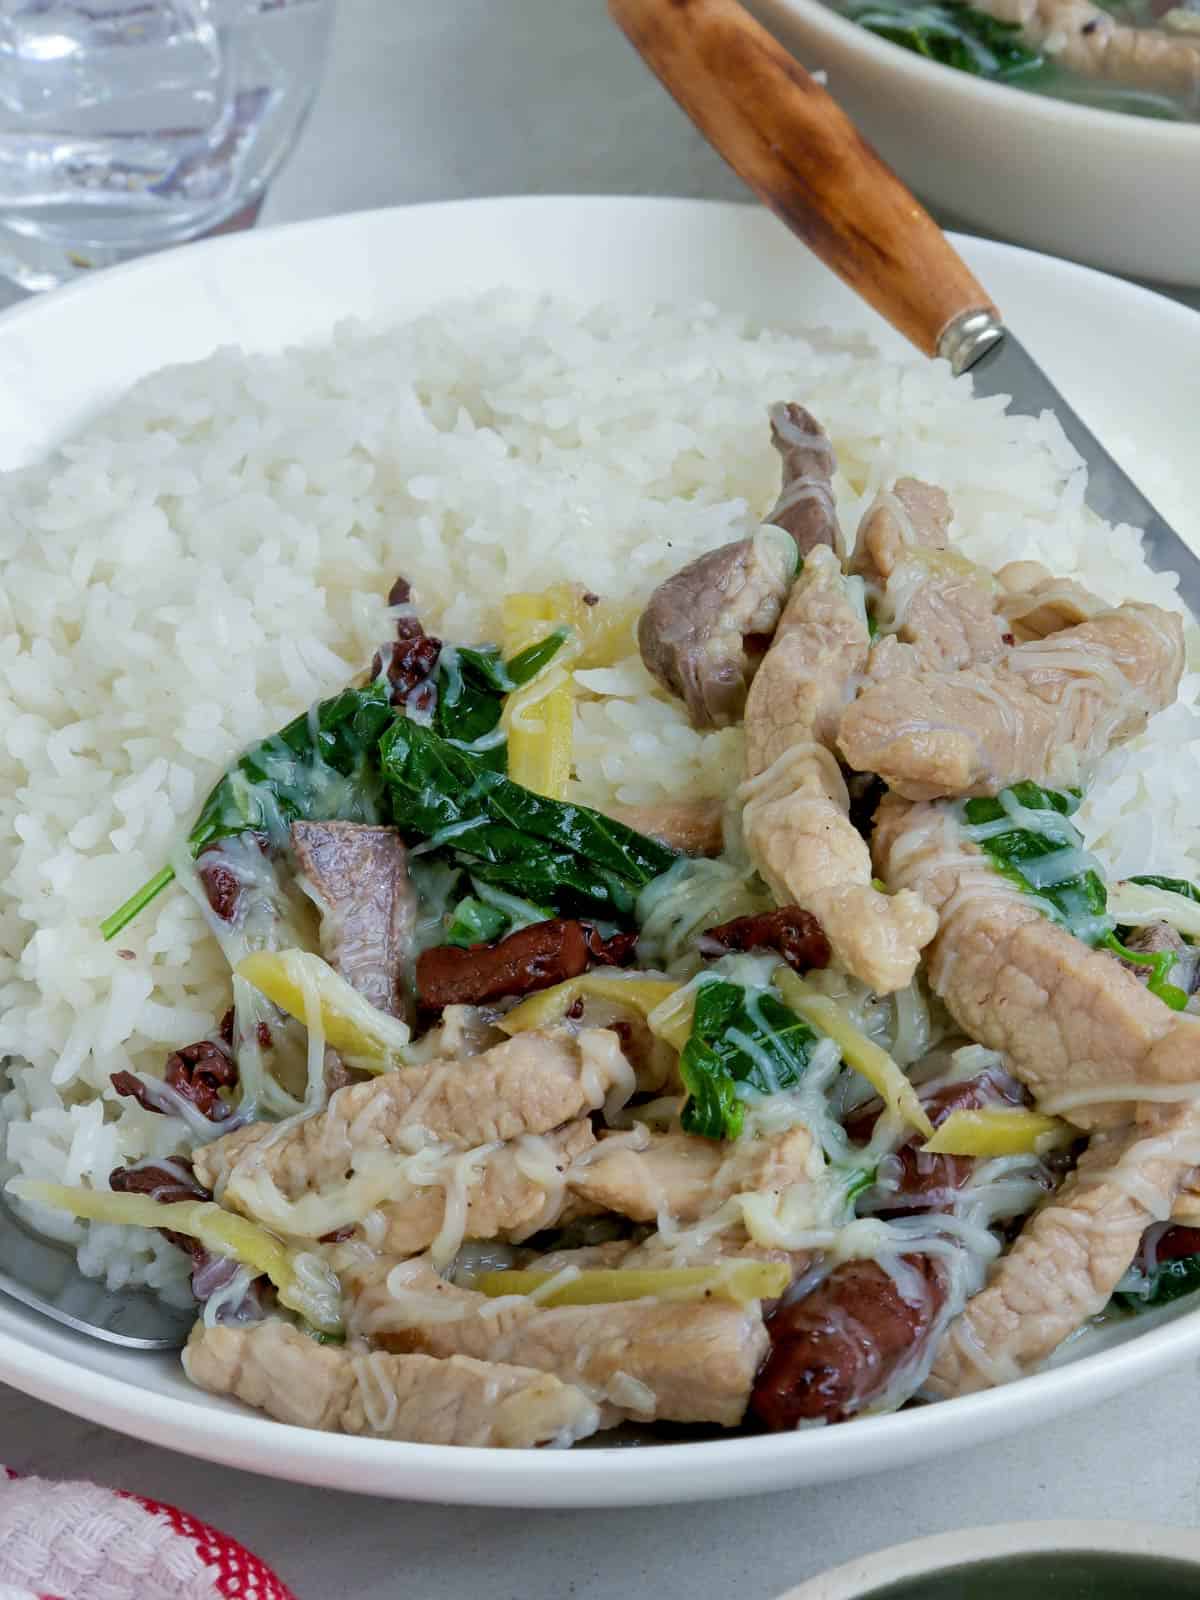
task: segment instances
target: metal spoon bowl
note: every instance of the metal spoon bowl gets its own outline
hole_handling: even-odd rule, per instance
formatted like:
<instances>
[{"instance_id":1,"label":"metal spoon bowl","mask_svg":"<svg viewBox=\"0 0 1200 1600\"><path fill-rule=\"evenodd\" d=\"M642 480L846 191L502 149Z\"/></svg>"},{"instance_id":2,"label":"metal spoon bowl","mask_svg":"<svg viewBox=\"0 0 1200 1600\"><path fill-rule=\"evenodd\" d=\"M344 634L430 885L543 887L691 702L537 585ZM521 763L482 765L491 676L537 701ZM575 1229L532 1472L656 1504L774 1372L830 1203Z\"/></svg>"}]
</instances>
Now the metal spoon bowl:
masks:
<instances>
[{"instance_id":1,"label":"metal spoon bowl","mask_svg":"<svg viewBox=\"0 0 1200 1600\"><path fill-rule=\"evenodd\" d=\"M195 1316L194 1310L172 1306L147 1289L109 1290L102 1281L85 1276L79 1268L74 1249L36 1234L19 1216L0 1191L0 1292L49 1318L102 1342L144 1350L176 1350L185 1344ZM0 1063L0 1094L8 1089L8 1063Z\"/></svg>"}]
</instances>

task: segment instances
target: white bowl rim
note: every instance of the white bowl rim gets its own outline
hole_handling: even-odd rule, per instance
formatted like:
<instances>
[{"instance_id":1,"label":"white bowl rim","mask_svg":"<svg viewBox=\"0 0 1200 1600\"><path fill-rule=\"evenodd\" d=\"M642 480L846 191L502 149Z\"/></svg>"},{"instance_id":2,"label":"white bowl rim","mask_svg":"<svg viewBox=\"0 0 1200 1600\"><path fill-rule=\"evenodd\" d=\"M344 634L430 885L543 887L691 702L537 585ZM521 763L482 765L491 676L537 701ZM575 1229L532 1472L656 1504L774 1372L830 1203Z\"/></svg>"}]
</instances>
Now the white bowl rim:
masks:
<instances>
[{"instance_id":1,"label":"white bowl rim","mask_svg":"<svg viewBox=\"0 0 1200 1600\"><path fill-rule=\"evenodd\" d=\"M792 12L886 67L896 76L909 79L917 90L924 87L961 99L990 101L998 110L1016 111L1019 101L1028 125L1043 123L1047 132L1057 123L1074 124L1081 133L1085 122L1091 129L1160 146L1180 146L1200 138L1200 122L1170 122L1117 111L1079 105L993 81L925 58L877 35L833 10L824 0L765 0L764 8L782 14Z\"/></svg>"},{"instance_id":2,"label":"white bowl rim","mask_svg":"<svg viewBox=\"0 0 1200 1600\"><path fill-rule=\"evenodd\" d=\"M271 1420L231 1402L215 1404L200 1392L190 1401L90 1367L83 1378L73 1360L0 1328L0 1380L85 1419L190 1455L305 1482L365 1493L401 1493L408 1500L469 1505L572 1507L663 1504L703 1498L729 1498L785 1486L776 1470L812 1433L748 1434L638 1448L591 1445L569 1452L569 1465L558 1451L516 1451L417 1444L325 1433ZM1018 1383L911 1410L857 1420L848 1428L819 1429L825 1464L819 1481L848 1479L970 1445L977 1427L987 1440L1018 1430L995 1420L1018 1404L1031 1426L1151 1379L1194 1356L1200 1346L1199 1309L1185 1312L1122 1343L1022 1378ZM736 219L761 210L753 204L678 197L562 194L483 197L358 211L213 238L184 247L189 260L253 254L264 235L285 236L295 247L314 234L347 232L391 215L551 211L564 204L615 213L631 208ZM950 240L987 256L1015 256L1046 265L1066 279L1104 279L1125 299L1145 300L1192 334L1196 313L1153 290L1033 249L952 233ZM3 324L34 323L55 304L87 294L102 281L152 274L180 251L135 260L0 312ZM677 1464L690 1483L679 1492L662 1469ZM618 1462L639 1493L613 1487ZM390 1488L388 1468L404 1475L402 1490ZM863 1453L874 1453L869 1470L857 1462Z\"/></svg>"},{"instance_id":3,"label":"white bowl rim","mask_svg":"<svg viewBox=\"0 0 1200 1600\"><path fill-rule=\"evenodd\" d=\"M1145 1556L1187 1563L1200 1569L1200 1530L1139 1522L1101 1520L1050 1520L990 1525L923 1538L874 1552L809 1580L780 1596L777 1600L868 1600L872 1589L904 1579L933 1576L956 1567L1001 1556L1046 1553L1085 1553Z\"/></svg>"}]
</instances>

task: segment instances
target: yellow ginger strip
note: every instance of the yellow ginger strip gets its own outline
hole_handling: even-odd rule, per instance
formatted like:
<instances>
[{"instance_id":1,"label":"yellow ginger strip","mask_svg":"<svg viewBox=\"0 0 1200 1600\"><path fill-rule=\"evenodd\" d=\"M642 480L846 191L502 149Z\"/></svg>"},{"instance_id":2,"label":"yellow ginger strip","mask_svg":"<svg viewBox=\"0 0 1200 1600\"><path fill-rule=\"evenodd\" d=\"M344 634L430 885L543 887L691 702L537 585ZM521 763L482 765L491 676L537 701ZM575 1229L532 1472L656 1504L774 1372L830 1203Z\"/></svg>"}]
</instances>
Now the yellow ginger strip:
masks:
<instances>
[{"instance_id":1,"label":"yellow ginger strip","mask_svg":"<svg viewBox=\"0 0 1200 1600\"><path fill-rule=\"evenodd\" d=\"M243 978L290 1015L307 1024L307 999L316 1002L326 1042L357 1067L379 1073L400 1063L411 1037L407 1024L375 1008L318 955L296 949L273 952L257 952L244 958L235 970Z\"/></svg>"},{"instance_id":2,"label":"yellow ginger strip","mask_svg":"<svg viewBox=\"0 0 1200 1600\"><path fill-rule=\"evenodd\" d=\"M785 965L775 970L773 980L788 1007L837 1044L846 1063L869 1081L890 1109L928 1138L933 1135L933 1127L911 1083L891 1056L854 1025L844 1010L831 998L822 994Z\"/></svg>"},{"instance_id":3,"label":"yellow ginger strip","mask_svg":"<svg viewBox=\"0 0 1200 1600\"><path fill-rule=\"evenodd\" d=\"M18 1179L9 1183L7 1191L23 1201L65 1211L81 1219L147 1228L165 1229L194 1238L215 1254L232 1258L270 1279L283 1305L299 1313L322 1333L336 1334L342 1331L337 1280L316 1255L306 1252L303 1273L297 1267L297 1253L254 1221L226 1211L213 1202L193 1201L158 1203L151 1196L82 1188Z\"/></svg>"},{"instance_id":4,"label":"yellow ginger strip","mask_svg":"<svg viewBox=\"0 0 1200 1600\"><path fill-rule=\"evenodd\" d=\"M1018 1107L956 1110L949 1114L922 1148L926 1153L989 1158L1021 1154L1038 1154L1070 1142L1078 1135L1068 1124L1055 1117Z\"/></svg>"},{"instance_id":5,"label":"yellow ginger strip","mask_svg":"<svg viewBox=\"0 0 1200 1600\"><path fill-rule=\"evenodd\" d=\"M584 1269L571 1276L570 1269L558 1274L518 1270L491 1271L480 1275L473 1286L489 1297L512 1295L533 1295L560 1278L561 1283L538 1299L546 1306L594 1305L649 1298L679 1301L722 1299L744 1304L752 1300L778 1298L790 1284L792 1270L786 1263L743 1260L705 1267L664 1269Z\"/></svg>"},{"instance_id":6,"label":"yellow ginger strip","mask_svg":"<svg viewBox=\"0 0 1200 1600\"><path fill-rule=\"evenodd\" d=\"M571 775L573 740L573 686L564 656L572 648L569 640L531 684L508 695L501 718L507 737L508 777L533 792L558 800L565 798ZM550 594L510 594L503 602L504 653L510 658L545 637L555 628L563 625Z\"/></svg>"},{"instance_id":7,"label":"yellow ginger strip","mask_svg":"<svg viewBox=\"0 0 1200 1600\"><path fill-rule=\"evenodd\" d=\"M680 988L674 981L622 976L616 973L593 971L535 994L498 1019L498 1026L510 1035L550 1025L563 1017L577 999L588 997L603 998L629 1007L647 1017Z\"/></svg>"}]
</instances>

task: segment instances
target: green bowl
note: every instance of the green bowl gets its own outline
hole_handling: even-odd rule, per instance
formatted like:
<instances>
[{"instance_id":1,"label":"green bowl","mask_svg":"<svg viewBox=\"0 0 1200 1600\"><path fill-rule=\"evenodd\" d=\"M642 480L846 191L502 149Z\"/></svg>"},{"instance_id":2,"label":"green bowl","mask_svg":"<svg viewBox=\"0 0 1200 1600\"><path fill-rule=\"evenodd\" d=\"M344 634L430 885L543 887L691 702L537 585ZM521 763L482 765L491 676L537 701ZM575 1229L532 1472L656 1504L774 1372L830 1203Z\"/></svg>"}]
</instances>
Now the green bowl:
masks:
<instances>
[{"instance_id":1,"label":"green bowl","mask_svg":"<svg viewBox=\"0 0 1200 1600\"><path fill-rule=\"evenodd\" d=\"M961 1532L898 1546L861 1559L803 1584L780 1600L1200 1600L1200 1532L1130 1523L1065 1522L1019 1524Z\"/></svg>"}]
</instances>

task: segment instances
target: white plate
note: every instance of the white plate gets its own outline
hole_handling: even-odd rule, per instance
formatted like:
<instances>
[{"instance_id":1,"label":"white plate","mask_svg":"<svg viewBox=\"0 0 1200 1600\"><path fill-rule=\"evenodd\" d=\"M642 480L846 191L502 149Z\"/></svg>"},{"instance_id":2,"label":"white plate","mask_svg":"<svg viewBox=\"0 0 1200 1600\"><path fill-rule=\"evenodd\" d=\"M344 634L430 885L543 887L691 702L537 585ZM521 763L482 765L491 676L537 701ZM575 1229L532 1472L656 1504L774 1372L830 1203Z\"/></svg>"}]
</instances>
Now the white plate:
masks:
<instances>
[{"instance_id":1,"label":"white plate","mask_svg":"<svg viewBox=\"0 0 1200 1600\"><path fill-rule=\"evenodd\" d=\"M1200 123L1173 123L1075 105L999 84L929 61L836 14L824 0L749 0L752 9L796 54L810 71L825 70L830 91L885 158L922 197L968 224L1036 248L1142 278L1189 287L1200 287L1200 207L1196 203L1200 150Z\"/></svg>"},{"instance_id":2,"label":"white plate","mask_svg":"<svg viewBox=\"0 0 1200 1600\"><path fill-rule=\"evenodd\" d=\"M450 296L503 284L629 302L698 295L779 325L828 322L889 332L763 211L682 201L529 198L407 208L225 238L134 264L0 316L0 466L30 460L134 379L165 362L197 358L231 341L261 349L323 336L346 314L405 316ZM832 1429L640 1448L513 1453L409 1445L324 1435L276 1424L191 1388L174 1360L117 1351L71 1333L0 1300L0 1379L84 1417L198 1456L283 1477L345 1489L431 1501L524 1506L605 1506L727 1496L876 1472L1025 1428L1076 1406L1089 1405L1200 1352L1200 1312L1176 1315L1151 1328L1142 1322L1074 1345L1067 1364L999 1391ZM1173 491L1155 484L1164 512L1182 515L1200 500L1195 418L1200 414L1200 320L1189 310L1097 274L1007 247L963 240L962 250L1034 352L1094 426L1115 428L1114 443L1172 457L1180 477Z\"/></svg>"}]
</instances>

